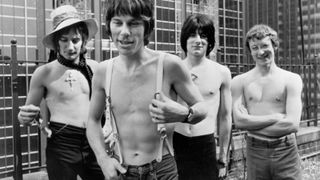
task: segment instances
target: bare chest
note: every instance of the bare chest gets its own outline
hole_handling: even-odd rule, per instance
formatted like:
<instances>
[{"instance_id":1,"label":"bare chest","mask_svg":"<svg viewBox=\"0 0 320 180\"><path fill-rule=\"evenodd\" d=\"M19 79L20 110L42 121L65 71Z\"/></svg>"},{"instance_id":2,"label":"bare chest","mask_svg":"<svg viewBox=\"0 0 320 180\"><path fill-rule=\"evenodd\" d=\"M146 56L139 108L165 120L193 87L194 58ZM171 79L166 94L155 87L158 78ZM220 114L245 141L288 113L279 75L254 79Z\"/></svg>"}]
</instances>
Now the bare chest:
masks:
<instances>
[{"instance_id":1,"label":"bare chest","mask_svg":"<svg viewBox=\"0 0 320 180\"><path fill-rule=\"evenodd\" d=\"M80 95L86 94L90 95L89 94L90 91L88 82L86 79L79 71L75 70L67 70L59 75L59 76L55 75L51 75L49 78L47 87L48 91L47 98L57 98L61 100L67 100L72 99Z\"/></svg>"},{"instance_id":2,"label":"bare chest","mask_svg":"<svg viewBox=\"0 0 320 180\"><path fill-rule=\"evenodd\" d=\"M114 71L112 76L111 87L110 95L111 95L112 106L115 112L120 114L129 113L135 113L147 110L149 105L154 97L154 95L156 92L156 71L148 71L142 70L144 71L138 71L130 75L124 74L118 71Z\"/></svg>"},{"instance_id":3,"label":"bare chest","mask_svg":"<svg viewBox=\"0 0 320 180\"><path fill-rule=\"evenodd\" d=\"M280 78L277 79L275 78L271 79L259 79L248 83L246 87L244 88L244 92L247 104L248 103L260 103L279 104L285 104L286 94L286 88L284 80Z\"/></svg>"},{"instance_id":4,"label":"bare chest","mask_svg":"<svg viewBox=\"0 0 320 180\"><path fill-rule=\"evenodd\" d=\"M192 70L191 73L192 78L194 83L198 88L205 99L214 97L215 96L219 96L220 89L222 82L221 76L220 74L213 71L199 70Z\"/></svg>"}]
</instances>

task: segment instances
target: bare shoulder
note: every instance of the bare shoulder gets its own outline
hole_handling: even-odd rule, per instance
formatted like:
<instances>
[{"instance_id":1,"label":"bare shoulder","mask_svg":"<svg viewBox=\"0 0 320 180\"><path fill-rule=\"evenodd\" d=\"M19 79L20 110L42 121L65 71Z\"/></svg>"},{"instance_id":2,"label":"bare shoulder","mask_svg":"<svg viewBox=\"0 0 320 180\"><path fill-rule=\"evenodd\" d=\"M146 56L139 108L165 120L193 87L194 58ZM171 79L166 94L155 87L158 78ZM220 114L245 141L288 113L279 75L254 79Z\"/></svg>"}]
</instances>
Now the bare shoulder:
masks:
<instances>
[{"instance_id":1,"label":"bare shoulder","mask_svg":"<svg viewBox=\"0 0 320 180\"><path fill-rule=\"evenodd\" d=\"M296 73L291 72L283 69L281 69L280 72L282 74L280 74L284 79L286 83L288 83L289 86L294 86L298 87L302 86L302 79L300 75Z\"/></svg>"},{"instance_id":2,"label":"bare shoulder","mask_svg":"<svg viewBox=\"0 0 320 180\"><path fill-rule=\"evenodd\" d=\"M232 83L241 83L249 79L251 73L252 75L252 72L250 71L234 76L232 80Z\"/></svg>"},{"instance_id":3,"label":"bare shoulder","mask_svg":"<svg viewBox=\"0 0 320 180\"><path fill-rule=\"evenodd\" d=\"M106 69L107 69L108 61L110 60L103 60L105 61L100 61L102 62L97 63L96 68L96 73L98 76L105 75Z\"/></svg>"},{"instance_id":4,"label":"bare shoulder","mask_svg":"<svg viewBox=\"0 0 320 180\"><path fill-rule=\"evenodd\" d=\"M173 83L178 83L183 82L187 79L189 75L189 71L186 65L185 65L180 57L172 54L166 53L165 52L164 59L164 66L163 64L164 70L164 77L168 78Z\"/></svg>"},{"instance_id":5,"label":"bare shoulder","mask_svg":"<svg viewBox=\"0 0 320 180\"><path fill-rule=\"evenodd\" d=\"M86 61L89 66L90 66L93 71L95 71L98 66L99 63L96 61L91 59L87 59Z\"/></svg>"},{"instance_id":6,"label":"bare shoulder","mask_svg":"<svg viewBox=\"0 0 320 180\"><path fill-rule=\"evenodd\" d=\"M188 71L185 64L184 64L182 60L179 56L167 53L165 53L164 58L164 71L170 75L170 76L175 75L177 75L184 71Z\"/></svg>"},{"instance_id":7,"label":"bare shoulder","mask_svg":"<svg viewBox=\"0 0 320 180\"><path fill-rule=\"evenodd\" d=\"M182 60L179 56L167 53L164 53L164 65L167 66L178 66L183 64L182 61Z\"/></svg>"},{"instance_id":8,"label":"bare shoulder","mask_svg":"<svg viewBox=\"0 0 320 180\"><path fill-rule=\"evenodd\" d=\"M227 76L228 77L230 76L231 78L231 72L229 68L225 65L223 65L217 62L210 60L210 63L213 64L214 67L216 67L215 69L218 71L225 77Z\"/></svg>"},{"instance_id":9,"label":"bare shoulder","mask_svg":"<svg viewBox=\"0 0 320 180\"><path fill-rule=\"evenodd\" d=\"M40 66L37 68L36 69L33 74L33 78L35 76L39 76L43 78L47 77L53 69L55 69L57 62L58 61L53 61L51 62L50 62Z\"/></svg>"}]
</instances>

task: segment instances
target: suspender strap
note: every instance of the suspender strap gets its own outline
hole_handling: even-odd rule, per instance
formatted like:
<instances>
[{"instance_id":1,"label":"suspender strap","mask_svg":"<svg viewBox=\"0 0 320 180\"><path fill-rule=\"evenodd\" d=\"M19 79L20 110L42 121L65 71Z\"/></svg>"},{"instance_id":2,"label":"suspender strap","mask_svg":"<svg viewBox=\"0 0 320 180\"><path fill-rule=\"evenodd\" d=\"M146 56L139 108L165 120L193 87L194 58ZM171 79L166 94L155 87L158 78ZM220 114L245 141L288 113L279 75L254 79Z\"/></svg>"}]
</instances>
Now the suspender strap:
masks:
<instances>
[{"instance_id":1,"label":"suspender strap","mask_svg":"<svg viewBox=\"0 0 320 180\"><path fill-rule=\"evenodd\" d=\"M165 54L161 52L160 55L158 62L157 69L157 74L156 89L156 93L160 93L162 89L163 77L163 64L164 56Z\"/></svg>"},{"instance_id":2,"label":"suspender strap","mask_svg":"<svg viewBox=\"0 0 320 180\"><path fill-rule=\"evenodd\" d=\"M172 146L171 146L167 137L166 128L164 124L157 124L157 129L160 135L160 144L158 153L157 158L156 157L157 162L161 162L162 160L163 153L162 152L164 144L164 142L169 152L173 157L174 153ZM160 52L160 56L158 61L157 70L157 76L156 89L156 93L160 93L162 89L163 77L163 62L165 53Z\"/></svg>"},{"instance_id":3,"label":"suspender strap","mask_svg":"<svg viewBox=\"0 0 320 180\"><path fill-rule=\"evenodd\" d=\"M106 78L105 86L106 100L106 111L105 109L106 120L105 124L103 128L103 132L105 140L109 141L111 147L107 147L113 149L114 148L116 154L112 154L118 157L119 163L122 164L123 162L122 152L120 147L118 130L117 127L116 121L111 108L111 98L110 96L111 86L112 72L114 60L112 59L107 61Z\"/></svg>"}]
</instances>

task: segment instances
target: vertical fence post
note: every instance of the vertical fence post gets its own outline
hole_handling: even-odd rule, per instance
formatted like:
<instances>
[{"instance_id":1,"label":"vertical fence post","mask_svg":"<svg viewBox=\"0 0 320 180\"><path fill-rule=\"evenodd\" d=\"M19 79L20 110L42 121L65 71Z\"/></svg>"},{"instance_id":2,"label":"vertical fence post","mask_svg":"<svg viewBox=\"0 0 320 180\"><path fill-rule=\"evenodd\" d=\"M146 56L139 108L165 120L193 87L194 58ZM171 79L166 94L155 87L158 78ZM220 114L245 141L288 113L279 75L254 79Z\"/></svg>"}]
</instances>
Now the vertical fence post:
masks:
<instances>
[{"instance_id":1,"label":"vertical fence post","mask_svg":"<svg viewBox=\"0 0 320 180\"><path fill-rule=\"evenodd\" d=\"M314 81L313 79L314 86L313 90L314 94L314 118L315 116L314 126L317 126L318 122L318 106L319 108L318 102L319 104L318 97L318 90L320 93L320 88L318 82L317 75L318 77L318 67L317 58L315 58L314 61Z\"/></svg>"},{"instance_id":2,"label":"vertical fence post","mask_svg":"<svg viewBox=\"0 0 320 180\"><path fill-rule=\"evenodd\" d=\"M13 131L13 135L14 147L13 145L14 151L14 172L13 176L15 180L22 180L22 164L21 145L20 128L20 124L17 118L19 104L18 97L18 72L17 51L17 42L14 38L12 41L11 39L11 55L12 59L11 64L11 82L12 102L12 117Z\"/></svg>"}]
</instances>

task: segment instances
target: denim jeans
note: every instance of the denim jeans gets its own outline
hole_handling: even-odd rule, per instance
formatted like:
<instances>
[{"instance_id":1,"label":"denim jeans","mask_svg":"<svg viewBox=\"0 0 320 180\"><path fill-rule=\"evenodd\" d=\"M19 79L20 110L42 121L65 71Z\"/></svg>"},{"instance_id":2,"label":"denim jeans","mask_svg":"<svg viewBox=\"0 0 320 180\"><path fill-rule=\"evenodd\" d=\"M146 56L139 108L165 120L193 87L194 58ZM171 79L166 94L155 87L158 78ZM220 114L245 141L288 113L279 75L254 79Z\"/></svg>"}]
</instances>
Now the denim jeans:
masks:
<instances>
[{"instance_id":1,"label":"denim jeans","mask_svg":"<svg viewBox=\"0 0 320 180\"><path fill-rule=\"evenodd\" d=\"M161 162L156 162L158 161L154 160L152 162L139 166L127 165L129 166L123 165L127 167L127 171L125 174L121 174L120 176L120 180L178 180L177 167L175 162L174 157L169 154L163 156L163 158Z\"/></svg>"},{"instance_id":2,"label":"denim jeans","mask_svg":"<svg viewBox=\"0 0 320 180\"><path fill-rule=\"evenodd\" d=\"M104 180L104 176L96 160L94 153L90 147L85 133L85 129L69 125L65 127L65 124L50 122L50 128L53 133L51 138L48 138L47 143L46 153L47 169L48 175L50 180L77 180L77 174L84 180Z\"/></svg>"},{"instance_id":3,"label":"denim jeans","mask_svg":"<svg viewBox=\"0 0 320 180\"><path fill-rule=\"evenodd\" d=\"M193 137L187 137L175 132L173 136L173 146L175 150L175 156L177 164L178 170L179 180L213 180L218 179L218 172L216 156L216 150L215 139L213 134L201 136Z\"/></svg>"},{"instance_id":4,"label":"denim jeans","mask_svg":"<svg viewBox=\"0 0 320 180\"><path fill-rule=\"evenodd\" d=\"M251 137L247 136L247 157L246 161L247 169L248 180L301 180L301 164L295 137L293 134L284 137L278 140L272 141L266 141Z\"/></svg>"}]
</instances>

